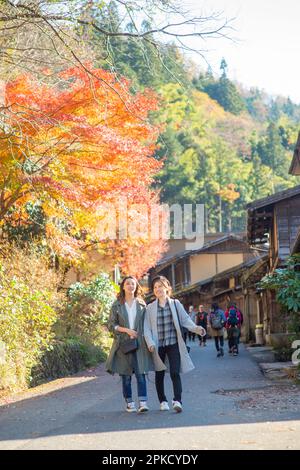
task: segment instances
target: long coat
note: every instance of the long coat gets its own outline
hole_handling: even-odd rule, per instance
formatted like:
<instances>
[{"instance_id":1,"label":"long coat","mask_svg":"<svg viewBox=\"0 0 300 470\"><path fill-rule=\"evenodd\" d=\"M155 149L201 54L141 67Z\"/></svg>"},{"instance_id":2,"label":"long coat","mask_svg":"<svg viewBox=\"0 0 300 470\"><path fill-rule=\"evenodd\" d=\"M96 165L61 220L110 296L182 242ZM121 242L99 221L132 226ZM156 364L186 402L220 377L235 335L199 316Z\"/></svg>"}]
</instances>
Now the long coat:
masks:
<instances>
[{"instance_id":1,"label":"long coat","mask_svg":"<svg viewBox=\"0 0 300 470\"><path fill-rule=\"evenodd\" d=\"M123 327L130 328L126 306L118 301L115 301L111 308L111 310L108 322L108 327L114 337L114 340L108 357L106 363L106 371L112 374L117 373L121 375L132 375L134 372L142 374L147 373L152 370L163 370L166 368L162 361L155 366L153 359L154 354L149 352L144 336L144 321L146 309L146 305L141 301L137 299L137 304L135 324L133 329L138 333L138 350L134 353L125 354L121 351L120 346L129 336L125 333L121 333L115 330L116 325Z\"/></svg>"},{"instance_id":2,"label":"long coat","mask_svg":"<svg viewBox=\"0 0 300 470\"><path fill-rule=\"evenodd\" d=\"M183 339L181 331L181 327L187 328L188 330L199 334L202 329L194 323L189 316L182 305L178 300L174 300L168 297L167 299L169 303L176 332L180 355L180 372L184 373L194 369L194 366L187 350L186 345ZM158 304L158 300L156 300L147 306L146 311L144 333L145 339L148 347L154 346L156 351L158 351L158 331L157 326ZM177 307L178 317L176 312L175 302ZM180 326L178 321L179 316Z\"/></svg>"}]
</instances>

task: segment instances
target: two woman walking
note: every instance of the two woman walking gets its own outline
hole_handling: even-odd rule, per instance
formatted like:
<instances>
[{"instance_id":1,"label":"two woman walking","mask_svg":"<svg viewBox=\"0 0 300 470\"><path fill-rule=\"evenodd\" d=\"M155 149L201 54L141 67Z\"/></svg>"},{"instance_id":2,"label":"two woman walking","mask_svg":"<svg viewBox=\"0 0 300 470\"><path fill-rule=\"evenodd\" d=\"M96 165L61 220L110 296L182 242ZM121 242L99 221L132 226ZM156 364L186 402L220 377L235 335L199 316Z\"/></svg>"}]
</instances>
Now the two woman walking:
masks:
<instances>
[{"instance_id":1,"label":"two woman walking","mask_svg":"<svg viewBox=\"0 0 300 470\"><path fill-rule=\"evenodd\" d=\"M128 276L123 279L120 286L120 291L117 299L112 306L108 322L108 328L113 335L114 339L110 353L106 362L106 370L111 374L117 373L121 376L123 394L126 404L126 410L129 412L148 412L147 397L146 374L152 370L160 370L165 367L161 362L157 353L151 354L148 349L144 336L144 326L146 306L141 296L141 290L137 280L133 276ZM132 392L132 377L134 374L136 378L139 404L137 409L133 399ZM130 340L135 340L135 346L137 350L127 351L126 348Z\"/></svg>"},{"instance_id":2,"label":"two woman walking","mask_svg":"<svg viewBox=\"0 0 300 470\"><path fill-rule=\"evenodd\" d=\"M111 373L118 373L122 378L123 395L126 402L126 408L128 412L136 411L143 412L148 411L146 381L146 374L150 371L155 371L155 384L161 411L169 410L169 403L165 394L164 381L166 369L170 372L173 388L172 409L177 412L182 412L182 386L180 374L192 370L194 366L188 353L182 332L183 328L200 335L205 335L205 330L201 326L197 326L191 319L180 302L171 298L171 286L168 280L162 276L156 277L152 283L153 291L156 299L146 307L140 296L140 289L137 280L132 276L128 276L122 281L118 298L112 307L108 325L114 336L114 341L106 365L106 370ZM133 374L136 375L139 404L137 409L132 398L132 389L131 384ZM129 338L134 345L129 348L138 348L128 352Z\"/></svg>"}]
</instances>

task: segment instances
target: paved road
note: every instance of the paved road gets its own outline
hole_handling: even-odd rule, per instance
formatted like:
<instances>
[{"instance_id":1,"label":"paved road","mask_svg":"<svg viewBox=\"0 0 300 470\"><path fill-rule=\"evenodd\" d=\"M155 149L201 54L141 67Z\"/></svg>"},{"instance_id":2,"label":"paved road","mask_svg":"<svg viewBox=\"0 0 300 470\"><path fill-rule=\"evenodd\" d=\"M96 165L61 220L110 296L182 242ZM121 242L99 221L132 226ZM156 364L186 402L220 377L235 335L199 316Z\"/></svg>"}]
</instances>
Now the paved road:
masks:
<instances>
[{"instance_id":1,"label":"paved road","mask_svg":"<svg viewBox=\"0 0 300 470\"><path fill-rule=\"evenodd\" d=\"M3 404L0 408L0 449L156 449L188 449L192 450L205 449L300 449L300 409L280 409L269 407L256 408L243 406L243 392L235 392L246 389L248 396L258 390L268 393L270 382L263 376L245 348L241 347L240 357L232 357L226 354L224 358L217 358L211 340L206 348L199 348L198 343L192 343L191 355L196 367L195 370L183 376L183 397L184 411L180 414L159 411L155 390L153 373L148 384L150 411L146 414L128 414L124 410L119 377L106 374L102 365L96 369L54 382L25 393L9 404ZM171 384L168 375L167 380L168 398L172 399Z\"/></svg>"}]
</instances>

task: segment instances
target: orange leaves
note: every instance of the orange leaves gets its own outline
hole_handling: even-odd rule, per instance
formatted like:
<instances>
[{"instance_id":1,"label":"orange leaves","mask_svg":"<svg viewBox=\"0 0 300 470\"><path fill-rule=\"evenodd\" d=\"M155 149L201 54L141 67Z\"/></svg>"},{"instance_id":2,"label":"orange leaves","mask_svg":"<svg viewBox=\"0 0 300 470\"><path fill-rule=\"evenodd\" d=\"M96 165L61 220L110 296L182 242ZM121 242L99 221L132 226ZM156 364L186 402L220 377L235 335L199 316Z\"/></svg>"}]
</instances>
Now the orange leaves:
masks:
<instances>
[{"instance_id":1,"label":"orange leaves","mask_svg":"<svg viewBox=\"0 0 300 470\"><path fill-rule=\"evenodd\" d=\"M82 69L72 67L60 74L60 82L50 85L42 84L25 74L6 84L5 105L5 123L0 132L0 221L10 208L22 204L29 199L40 200L49 219L48 237L59 252L74 260L75 254L83 246L77 236L84 230L86 239L94 239L97 221L93 212L98 203L109 201L115 201L121 196L126 197L133 203L151 204L154 192L149 189L155 174L161 167L161 163L153 157L159 130L150 124L147 114L157 108L157 99L150 90L142 94L131 95L128 80L117 80L113 74L99 69L94 69L88 64L91 74L84 73ZM151 240L139 242L139 248L144 247L143 270L160 252L160 244L156 241L156 251L151 244ZM128 252L128 260L131 256L132 240L120 240L122 253ZM55 229L54 219L64 219L67 229ZM77 238L72 237L76 232Z\"/></svg>"},{"instance_id":2,"label":"orange leaves","mask_svg":"<svg viewBox=\"0 0 300 470\"><path fill-rule=\"evenodd\" d=\"M223 200L228 202L231 203L233 202L240 197L240 193L235 190L235 187L236 185L232 183L231 183L227 185L226 188L219 190L220 191L216 194L219 194Z\"/></svg>"}]
</instances>

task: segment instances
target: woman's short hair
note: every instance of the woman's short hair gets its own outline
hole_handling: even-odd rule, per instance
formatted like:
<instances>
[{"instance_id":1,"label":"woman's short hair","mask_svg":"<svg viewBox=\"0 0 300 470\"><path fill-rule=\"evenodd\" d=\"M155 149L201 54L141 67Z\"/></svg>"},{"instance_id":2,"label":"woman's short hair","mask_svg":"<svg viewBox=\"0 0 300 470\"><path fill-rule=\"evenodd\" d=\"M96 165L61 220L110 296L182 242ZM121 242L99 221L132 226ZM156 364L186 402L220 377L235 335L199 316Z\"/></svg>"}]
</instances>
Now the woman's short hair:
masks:
<instances>
[{"instance_id":1,"label":"woman's short hair","mask_svg":"<svg viewBox=\"0 0 300 470\"><path fill-rule=\"evenodd\" d=\"M152 291L154 290L154 286L157 282L161 282L161 283L167 290L168 296L170 296L172 292L172 287L170 281L164 276L159 276L161 275L154 277L151 284L152 290Z\"/></svg>"}]
</instances>

